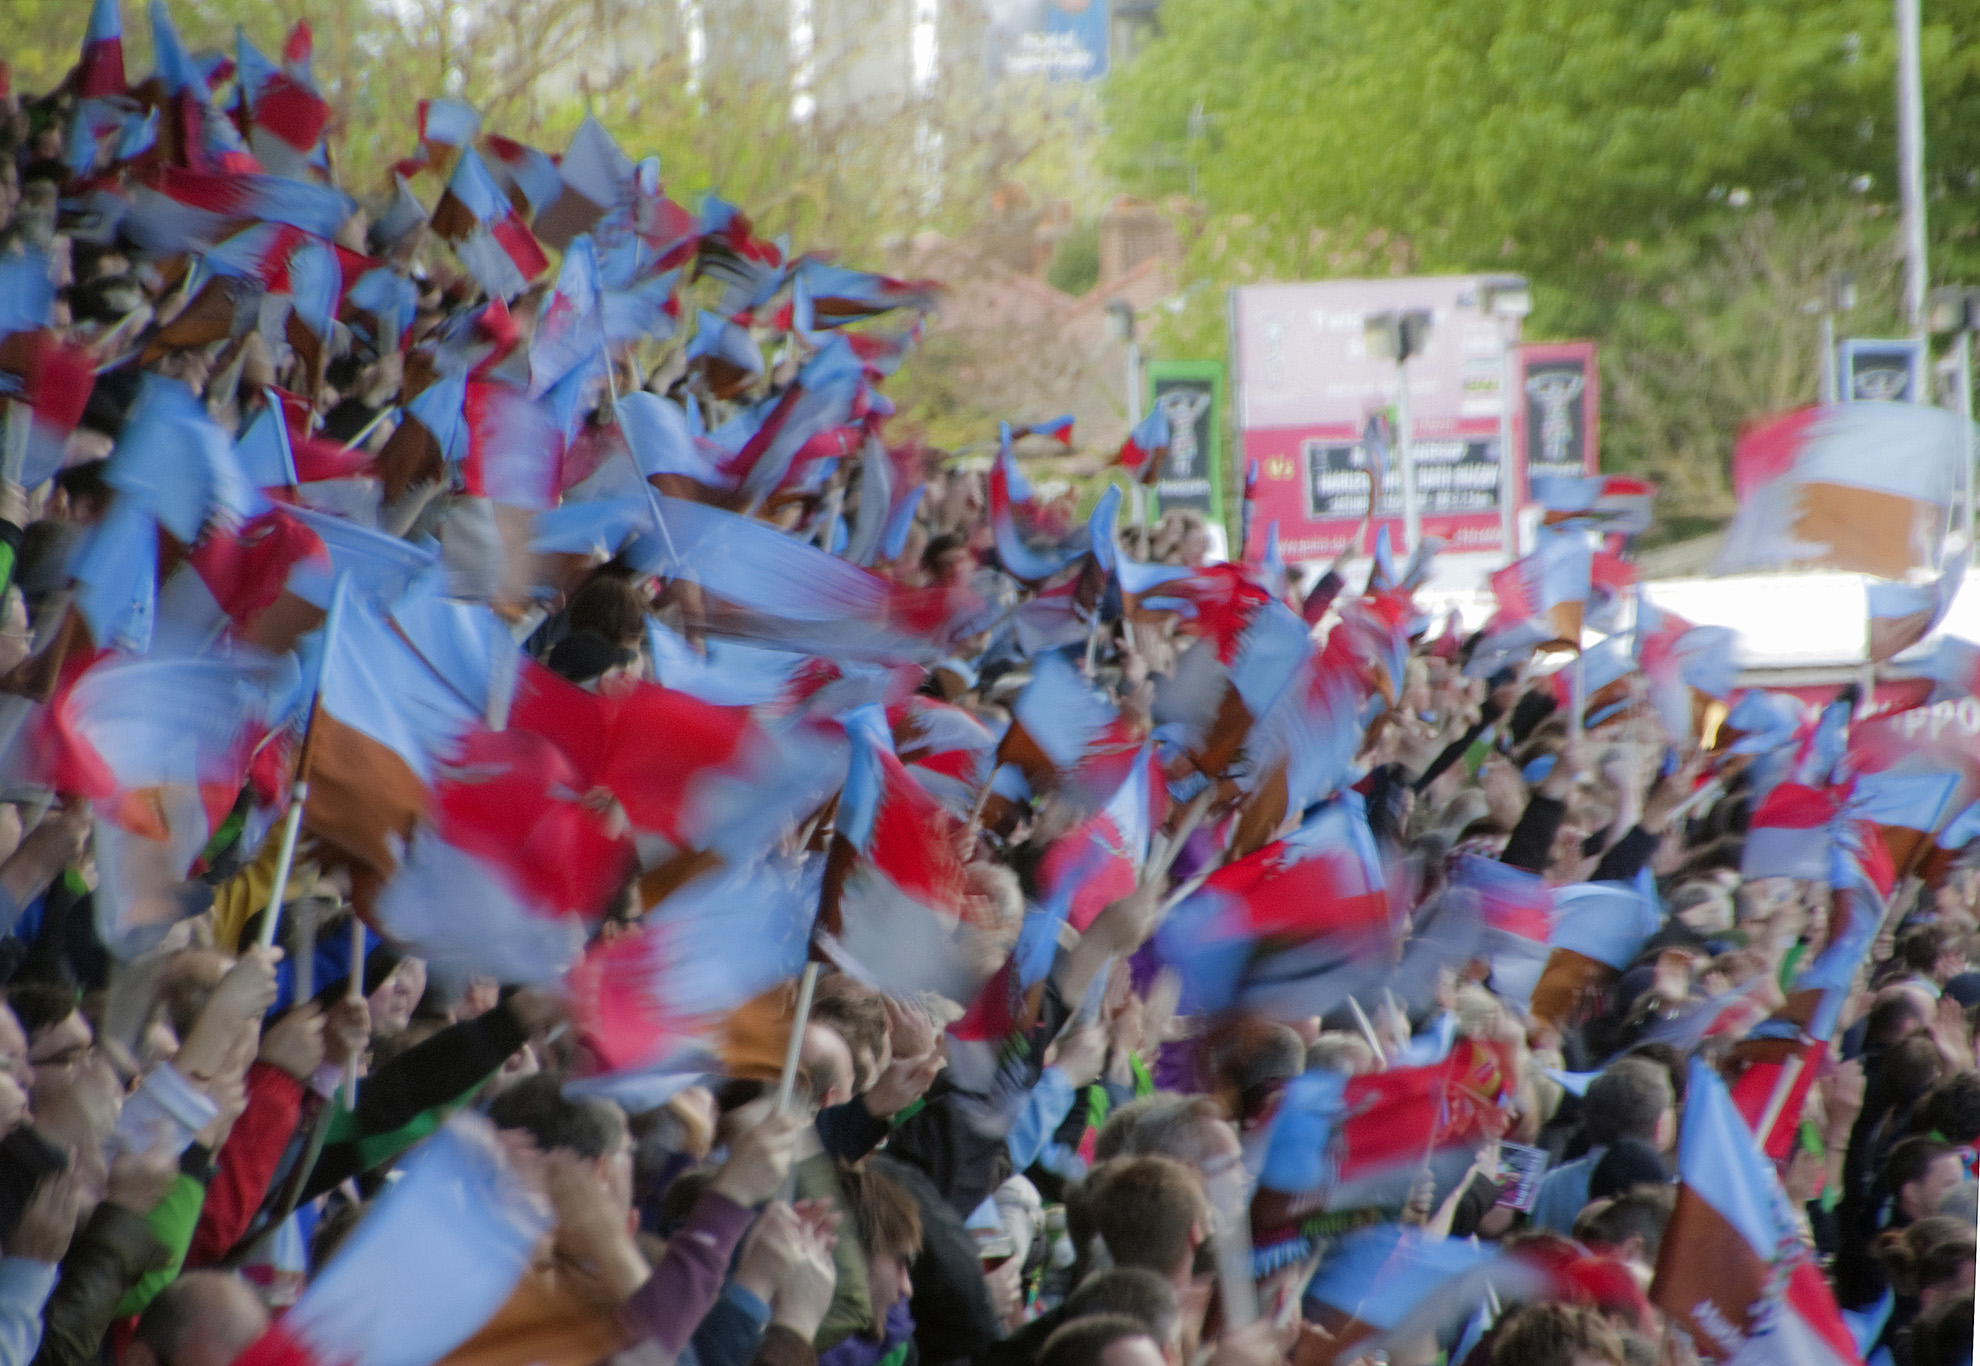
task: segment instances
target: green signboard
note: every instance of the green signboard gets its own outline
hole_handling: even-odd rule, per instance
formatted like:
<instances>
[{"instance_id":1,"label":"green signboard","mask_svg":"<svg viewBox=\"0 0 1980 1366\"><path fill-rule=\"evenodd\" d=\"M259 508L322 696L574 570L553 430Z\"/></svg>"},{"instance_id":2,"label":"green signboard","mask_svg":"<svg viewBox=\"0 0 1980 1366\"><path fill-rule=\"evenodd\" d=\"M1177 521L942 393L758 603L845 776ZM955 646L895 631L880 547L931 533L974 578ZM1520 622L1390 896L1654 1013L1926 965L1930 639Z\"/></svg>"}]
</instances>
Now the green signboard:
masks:
<instances>
[{"instance_id":1,"label":"green signboard","mask_svg":"<svg viewBox=\"0 0 1980 1366\"><path fill-rule=\"evenodd\" d=\"M1225 478L1223 446L1225 373L1222 364L1209 361L1152 361L1147 366L1148 402L1166 408L1170 427L1170 442L1155 488L1159 509L1194 508L1213 526L1224 526Z\"/></svg>"}]
</instances>

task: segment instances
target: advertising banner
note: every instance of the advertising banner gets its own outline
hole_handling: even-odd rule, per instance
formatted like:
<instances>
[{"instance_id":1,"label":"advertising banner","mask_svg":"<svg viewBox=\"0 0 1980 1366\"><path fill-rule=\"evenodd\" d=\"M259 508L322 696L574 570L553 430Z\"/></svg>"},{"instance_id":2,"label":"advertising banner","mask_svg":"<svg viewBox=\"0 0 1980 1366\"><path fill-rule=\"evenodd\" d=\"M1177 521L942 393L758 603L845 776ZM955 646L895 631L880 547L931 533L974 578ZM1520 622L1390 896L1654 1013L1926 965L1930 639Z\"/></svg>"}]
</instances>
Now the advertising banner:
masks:
<instances>
[{"instance_id":1,"label":"advertising banner","mask_svg":"<svg viewBox=\"0 0 1980 1366\"><path fill-rule=\"evenodd\" d=\"M1222 447L1224 367L1209 361L1153 361L1147 366L1148 402L1165 409L1170 425L1170 443L1155 486L1160 511L1186 507L1199 511L1214 525L1223 523L1225 470Z\"/></svg>"},{"instance_id":2,"label":"advertising banner","mask_svg":"<svg viewBox=\"0 0 1980 1366\"><path fill-rule=\"evenodd\" d=\"M1399 310L1429 311L1432 324L1423 350L1407 362L1414 465L1422 528L1459 552L1499 550L1500 427L1507 346L1516 341L1513 322L1480 311L1480 276L1331 281L1251 286L1232 291L1231 326L1237 423L1243 458L1257 468L1250 550L1256 552L1270 524L1277 522L1282 552L1289 561L1329 559L1343 549L1368 505L1370 452L1362 441L1370 416L1394 408L1399 386L1396 362L1368 352L1364 335L1369 316ZM1402 537L1401 479L1397 459L1375 456L1385 471L1373 526L1393 521L1392 536Z\"/></svg>"},{"instance_id":3,"label":"advertising banner","mask_svg":"<svg viewBox=\"0 0 1980 1366\"><path fill-rule=\"evenodd\" d=\"M1110 17L1108 0L987 0L986 56L992 76L1043 76L1055 80L1091 80L1106 76L1109 66Z\"/></svg>"},{"instance_id":4,"label":"advertising banner","mask_svg":"<svg viewBox=\"0 0 1980 1366\"><path fill-rule=\"evenodd\" d=\"M1522 456L1524 471L1518 485L1524 502L1532 477L1547 475L1577 476L1596 473L1599 444L1599 376L1594 342L1523 344L1519 349L1519 400L1516 410L1515 448Z\"/></svg>"}]
</instances>

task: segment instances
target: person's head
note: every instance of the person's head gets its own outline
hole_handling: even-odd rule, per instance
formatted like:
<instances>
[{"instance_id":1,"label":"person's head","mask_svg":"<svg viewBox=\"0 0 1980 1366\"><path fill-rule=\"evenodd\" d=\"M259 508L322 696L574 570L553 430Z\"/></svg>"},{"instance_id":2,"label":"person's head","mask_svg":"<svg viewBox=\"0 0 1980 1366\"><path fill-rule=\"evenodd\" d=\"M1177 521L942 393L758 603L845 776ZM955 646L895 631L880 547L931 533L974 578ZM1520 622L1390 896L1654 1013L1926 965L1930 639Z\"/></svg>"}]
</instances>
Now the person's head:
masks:
<instances>
[{"instance_id":1,"label":"person's head","mask_svg":"<svg viewBox=\"0 0 1980 1366\"><path fill-rule=\"evenodd\" d=\"M1239 1153L1239 1142L1234 1128L1225 1118L1220 1107L1209 1096L1159 1093L1129 1103L1109 1117L1095 1141L1095 1158L1100 1161L1115 1156L1162 1155L1190 1164L1200 1171L1212 1163Z\"/></svg>"},{"instance_id":2,"label":"person's head","mask_svg":"<svg viewBox=\"0 0 1980 1366\"><path fill-rule=\"evenodd\" d=\"M1894 1110L1902 1119L1940 1081L1946 1070L1944 1058L1932 1038L1914 1034L1886 1051L1877 1060L1869 1075L1864 1107L1876 1118Z\"/></svg>"},{"instance_id":3,"label":"person's head","mask_svg":"<svg viewBox=\"0 0 1980 1366\"><path fill-rule=\"evenodd\" d=\"M1674 1193L1664 1185L1638 1186L1586 1207L1575 1223L1574 1236L1595 1252L1617 1258L1638 1269L1653 1269L1674 1204Z\"/></svg>"},{"instance_id":4,"label":"person's head","mask_svg":"<svg viewBox=\"0 0 1980 1366\"><path fill-rule=\"evenodd\" d=\"M1885 1187L1892 1195L1896 1210L1907 1223L1929 1217L1964 1178L1964 1168L1958 1151L1949 1144L1929 1137L1915 1136L1900 1141L1892 1148L1886 1162L1884 1175Z\"/></svg>"},{"instance_id":5,"label":"person's head","mask_svg":"<svg viewBox=\"0 0 1980 1366\"><path fill-rule=\"evenodd\" d=\"M1710 936L1724 933L1736 923L1732 895L1714 881L1696 880L1686 883L1673 893L1670 902L1673 918L1700 935Z\"/></svg>"},{"instance_id":6,"label":"person's head","mask_svg":"<svg viewBox=\"0 0 1980 1366\"><path fill-rule=\"evenodd\" d=\"M1877 1049L1889 1048L1927 1026L1931 1014L1931 1003L1928 996L1914 987L1905 985L1895 985L1884 988L1877 993L1865 1018L1865 1045Z\"/></svg>"},{"instance_id":7,"label":"person's head","mask_svg":"<svg viewBox=\"0 0 1980 1366\"><path fill-rule=\"evenodd\" d=\"M638 588L620 574L601 573L596 575L574 594L568 608L569 631L573 634L587 632L623 649L635 650L644 639L646 602Z\"/></svg>"},{"instance_id":8,"label":"person's head","mask_svg":"<svg viewBox=\"0 0 1980 1366\"><path fill-rule=\"evenodd\" d=\"M269 1315L258 1296L243 1278L232 1272L204 1270L185 1272L164 1287L144 1310L124 1359L129 1366L230 1366L269 1327Z\"/></svg>"},{"instance_id":9,"label":"person's head","mask_svg":"<svg viewBox=\"0 0 1980 1366\"><path fill-rule=\"evenodd\" d=\"M1880 1236L1874 1252L1897 1293L1934 1303L1970 1289L1974 1283L1975 1233L1973 1226L1950 1216L1935 1215L1917 1220L1901 1230L1889 1231Z\"/></svg>"},{"instance_id":10,"label":"person's head","mask_svg":"<svg viewBox=\"0 0 1980 1366\"><path fill-rule=\"evenodd\" d=\"M1512 1310L1498 1324L1490 1356L1490 1366L1626 1366L1622 1343L1615 1329L1595 1310L1555 1303L1531 1303Z\"/></svg>"},{"instance_id":11,"label":"person's head","mask_svg":"<svg viewBox=\"0 0 1980 1366\"><path fill-rule=\"evenodd\" d=\"M1163 1366L1165 1359L1157 1343L1138 1319L1124 1314L1100 1314L1073 1319L1064 1323L1047 1338L1038 1358L1038 1366Z\"/></svg>"},{"instance_id":12,"label":"person's head","mask_svg":"<svg viewBox=\"0 0 1980 1366\"><path fill-rule=\"evenodd\" d=\"M1349 1076L1366 1074L1377 1070L1377 1061L1373 1050L1359 1035L1342 1031L1327 1031L1320 1034L1308 1047L1306 1057L1307 1069L1339 1072Z\"/></svg>"},{"instance_id":13,"label":"person's head","mask_svg":"<svg viewBox=\"0 0 1980 1366\"><path fill-rule=\"evenodd\" d=\"M821 994L814 1004L811 1020L838 1033L850 1049L853 1071L852 1092L861 1095L871 1086L878 1073L891 1059L886 1010L879 996L863 991L840 990L828 995Z\"/></svg>"},{"instance_id":14,"label":"person's head","mask_svg":"<svg viewBox=\"0 0 1980 1366\"><path fill-rule=\"evenodd\" d=\"M961 583L968 573L970 554L965 537L952 533L944 533L930 538L922 553L922 566L932 584L947 586Z\"/></svg>"},{"instance_id":15,"label":"person's head","mask_svg":"<svg viewBox=\"0 0 1980 1366\"><path fill-rule=\"evenodd\" d=\"M547 667L568 681L591 691L605 691L620 678L627 675L638 659L638 651L618 644L591 631L573 631L553 646L546 660Z\"/></svg>"},{"instance_id":16,"label":"person's head","mask_svg":"<svg viewBox=\"0 0 1980 1366\"><path fill-rule=\"evenodd\" d=\"M1913 1325L1910 1337L1910 1366L1969 1366L1973 1359L1974 1319L1974 1294L1969 1290L1965 1293L1949 1297L1922 1313Z\"/></svg>"},{"instance_id":17,"label":"person's head","mask_svg":"<svg viewBox=\"0 0 1980 1366\"><path fill-rule=\"evenodd\" d=\"M1169 1366L1179 1366L1182 1343L1182 1318L1178 1298L1172 1285L1160 1275L1146 1268L1117 1266L1088 1277L1065 1301L1064 1321L1104 1315L1123 1315L1138 1322L1160 1349Z\"/></svg>"},{"instance_id":18,"label":"person's head","mask_svg":"<svg viewBox=\"0 0 1980 1366\"><path fill-rule=\"evenodd\" d=\"M823 1024L813 1022L806 1025L800 1056L800 1064L810 1084L811 1093L821 1109L841 1104L852 1098L854 1082L854 1059L847 1041L838 1031Z\"/></svg>"},{"instance_id":19,"label":"person's head","mask_svg":"<svg viewBox=\"0 0 1980 1366\"><path fill-rule=\"evenodd\" d=\"M1909 973L1941 985L1965 969L1966 963L1956 935L1950 926L1939 922L1911 927L1897 937L1894 959Z\"/></svg>"},{"instance_id":20,"label":"person's head","mask_svg":"<svg viewBox=\"0 0 1980 1366\"><path fill-rule=\"evenodd\" d=\"M1591 1144L1608 1147L1623 1139L1636 1139L1661 1152L1669 1150L1675 1138L1674 1098L1667 1072L1660 1064L1645 1058L1626 1057L1615 1062L1590 1082L1583 1102L1584 1126Z\"/></svg>"},{"instance_id":21,"label":"person's head","mask_svg":"<svg viewBox=\"0 0 1980 1366\"><path fill-rule=\"evenodd\" d=\"M488 1105L488 1118L497 1128L522 1132L544 1153L563 1150L594 1164L609 1189L628 1211L632 1200L632 1161L627 1122L617 1104L598 1098L571 1098L564 1096L562 1079L549 1073L523 1077L500 1092Z\"/></svg>"},{"instance_id":22,"label":"person's head","mask_svg":"<svg viewBox=\"0 0 1980 1366\"><path fill-rule=\"evenodd\" d=\"M425 990L426 975L424 960L400 956L380 944L367 955L364 974L373 1040L382 1042L406 1029Z\"/></svg>"},{"instance_id":23,"label":"person's head","mask_svg":"<svg viewBox=\"0 0 1980 1366\"><path fill-rule=\"evenodd\" d=\"M1659 1151L1649 1143L1629 1138L1617 1140L1600 1159L1591 1172L1588 1191L1590 1200L1607 1199L1639 1186L1660 1186L1669 1179L1669 1172Z\"/></svg>"},{"instance_id":24,"label":"person's head","mask_svg":"<svg viewBox=\"0 0 1980 1366\"><path fill-rule=\"evenodd\" d=\"M1935 1086L1918 1106L1915 1127L1955 1145L1968 1147L1980 1139L1980 1072L1968 1070L1954 1073Z\"/></svg>"},{"instance_id":25,"label":"person's head","mask_svg":"<svg viewBox=\"0 0 1980 1366\"><path fill-rule=\"evenodd\" d=\"M1301 1074L1305 1067L1306 1046L1296 1031L1289 1026L1276 1022L1257 1020L1244 1023L1210 1045L1209 1068L1237 1099L1239 1116L1247 1121L1267 1108L1283 1083Z\"/></svg>"},{"instance_id":26,"label":"person's head","mask_svg":"<svg viewBox=\"0 0 1980 1366\"><path fill-rule=\"evenodd\" d=\"M883 1335L889 1310L913 1296L910 1268L922 1245L922 1228L918 1206L908 1190L864 1163L842 1169L839 1177L843 1207L864 1255L875 1337Z\"/></svg>"},{"instance_id":27,"label":"person's head","mask_svg":"<svg viewBox=\"0 0 1980 1366\"><path fill-rule=\"evenodd\" d=\"M1115 1266L1140 1266L1163 1276L1179 1289L1187 1285L1196 1248L1203 1240L1208 1224L1208 1207L1197 1172L1173 1158L1151 1154L1121 1158L1109 1164L1087 1195L1087 1215Z\"/></svg>"}]
</instances>

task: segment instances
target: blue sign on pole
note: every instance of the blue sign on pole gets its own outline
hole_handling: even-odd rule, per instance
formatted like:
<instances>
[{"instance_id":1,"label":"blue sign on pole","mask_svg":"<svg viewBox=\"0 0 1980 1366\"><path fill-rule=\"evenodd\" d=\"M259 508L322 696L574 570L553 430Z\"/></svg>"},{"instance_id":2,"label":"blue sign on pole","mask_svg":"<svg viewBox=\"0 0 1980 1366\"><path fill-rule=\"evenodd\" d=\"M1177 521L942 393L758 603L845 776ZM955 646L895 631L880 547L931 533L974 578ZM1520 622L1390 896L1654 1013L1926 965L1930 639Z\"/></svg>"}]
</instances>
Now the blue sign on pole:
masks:
<instances>
[{"instance_id":1,"label":"blue sign on pole","mask_svg":"<svg viewBox=\"0 0 1980 1366\"><path fill-rule=\"evenodd\" d=\"M993 76L1043 76L1055 80L1092 80L1106 75L1109 67L1109 0L989 0L988 59Z\"/></svg>"}]
</instances>

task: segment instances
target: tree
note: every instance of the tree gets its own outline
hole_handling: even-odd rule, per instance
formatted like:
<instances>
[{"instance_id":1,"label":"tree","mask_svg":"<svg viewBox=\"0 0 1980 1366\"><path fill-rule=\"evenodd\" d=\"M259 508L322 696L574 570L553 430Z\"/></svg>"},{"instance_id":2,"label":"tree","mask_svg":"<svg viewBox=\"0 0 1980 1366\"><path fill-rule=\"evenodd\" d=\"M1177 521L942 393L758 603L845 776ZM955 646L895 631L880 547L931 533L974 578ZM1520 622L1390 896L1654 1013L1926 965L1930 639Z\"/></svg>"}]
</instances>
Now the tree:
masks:
<instances>
[{"instance_id":1,"label":"tree","mask_svg":"<svg viewBox=\"0 0 1980 1366\"><path fill-rule=\"evenodd\" d=\"M1734 0L1709 6L1665 0L1512 0L1485 6L1446 0L1167 0L1162 34L1107 90L1115 171L1145 193L1177 193L1192 172L1212 219L1191 257L1201 289L1180 317L1205 345L1224 283L1362 273L1517 270L1533 278L1536 305L1528 336L1593 336L1604 343L1604 380L1617 401L1604 438L1621 465L1724 458L1731 431L1704 447L1692 419L1726 414L1719 399L1689 404L1675 391L1685 348L1702 345L1702 319L1745 320L1713 353L1756 396L1776 345L1747 331L1763 315L1794 319L1820 277L1794 281L1780 258L1846 255L1867 275L1888 270L1894 217L1893 34L1886 0ZM1934 274L1945 280L1980 275L1980 0L1930 5L1923 41ZM1682 471L1678 480L1701 491L1686 515L1705 515L1712 471ZM1704 284L1761 292L1753 306L1700 296ZM1662 429L1645 405L1653 393L1678 406L1680 420ZM1787 248L1782 234L1827 248Z\"/></svg>"}]
</instances>

